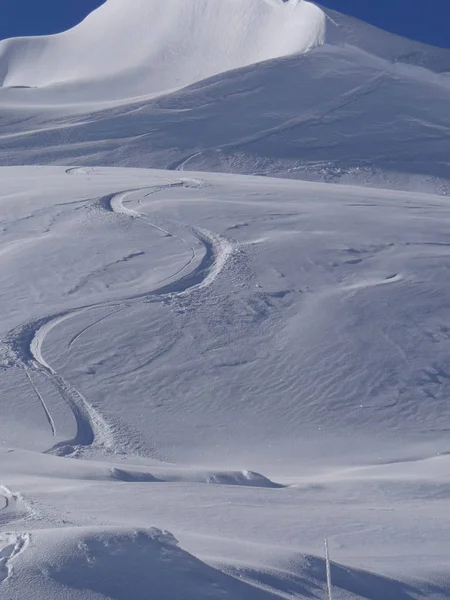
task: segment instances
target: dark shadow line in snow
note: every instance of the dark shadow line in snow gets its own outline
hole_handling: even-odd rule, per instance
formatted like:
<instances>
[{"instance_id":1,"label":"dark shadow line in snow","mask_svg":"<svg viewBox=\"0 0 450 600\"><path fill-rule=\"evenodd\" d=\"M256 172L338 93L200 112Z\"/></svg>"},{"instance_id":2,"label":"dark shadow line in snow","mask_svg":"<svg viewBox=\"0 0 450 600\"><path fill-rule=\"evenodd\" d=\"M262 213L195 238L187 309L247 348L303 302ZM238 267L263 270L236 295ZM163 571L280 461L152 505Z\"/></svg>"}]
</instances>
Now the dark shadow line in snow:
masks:
<instances>
[{"instance_id":1,"label":"dark shadow line in snow","mask_svg":"<svg viewBox=\"0 0 450 600\"><path fill-rule=\"evenodd\" d=\"M119 259L107 264L100 268L91 272L83 278L66 293L69 295L71 295L79 291L82 287L86 285L95 277L100 274L106 273L107 270L117 265L128 262L134 259L145 255L145 252L141 251L137 251L129 254Z\"/></svg>"},{"instance_id":2,"label":"dark shadow line in snow","mask_svg":"<svg viewBox=\"0 0 450 600\"><path fill-rule=\"evenodd\" d=\"M101 318L96 320L92 323L84 328L75 335L71 339L68 343L68 349L70 350L75 343L88 331L104 321L108 319L117 313L125 309L123 308L119 308L114 310ZM103 309L103 306L98 307Z\"/></svg>"},{"instance_id":3,"label":"dark shadow line in snow","mask_svg":"<svg viewBox=\"0 0 450 600\"><path fill-rule=\"evenodd\" d=\"M202 243L205 249L205 253L199 265L190 273L171 283L154 290L150 295L155 295L159 296L164 295L183 294L203 283L214 265L216 258L215 248L212 240L203 235L197 231L196 236Z\"/></svg>"},{"instance_id":4,"label":"dark shadow line in snow","mask_svg":"<svg viewBox=\"0 0 450 600\"><path fill-rule=\"evenodd\" d=\"M219 237L205 230L188 226L187 230L203 245L205 253L201 262L191 273L169 284L157 288L128 298L128 301L146 297L179 294L183 294L203 284L213 274L215 267L219 267L215 276L220 271L232 249L229 241ZM126 209L122 212L114 208L114 201L118 201L118 205L123 207L123 200L125 196L137 191L144 191L149 188L139 188L108 195L99 200L99 204L107 211L127 215L133 218L141 219L150 226L155 228L164 233L175 237L188 246L194 254L187 264L176 272L163 280L172 279L189 266L195 258L195 250L185 239L180 236L172 234L164 229L151 222L145 215ZM166 186L159 186L161 189L180 185L172 183Z\"/></svg>"},{"instance_id":5,"label":"dark shadow line in snow","mask_svg":"<svg viewBox=\"0 0 450 600\"><path fill-rule=\"evenodd\" d=\"M56 435L56 428L53 419L44 399L34 383L28 369L25 365L25 372L29 382L41 404L45 414L47 420L52 432L52 436L55 437Z\"/></svg>"}]
</instances>

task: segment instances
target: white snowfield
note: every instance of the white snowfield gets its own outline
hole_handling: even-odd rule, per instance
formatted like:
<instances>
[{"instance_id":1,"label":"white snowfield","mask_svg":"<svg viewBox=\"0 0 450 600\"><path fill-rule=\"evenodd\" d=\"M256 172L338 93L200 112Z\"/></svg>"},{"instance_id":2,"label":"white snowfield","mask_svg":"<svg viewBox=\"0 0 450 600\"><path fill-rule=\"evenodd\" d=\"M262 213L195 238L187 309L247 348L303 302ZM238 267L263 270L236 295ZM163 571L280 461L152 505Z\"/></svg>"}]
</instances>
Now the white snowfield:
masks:
<instances>
[{"instance_id":1,"label":"white snowfield","mask_svg":"<svg viewBox=\"0 0 450 600\"><path fill-rule=\"evenodd\" d=\"M325 598L324 536L329 538L333 560L332 571L335 598L383 600L448 597L448 564L450 464L448 455L450 318L448 283L450 211L447 199L438 196L246 176L107 168L13 167L0 169L2 230L0 245L0 412L0 597L6 599L123 600Z\"/></svg>"},{"instance_id":2,"label":"white snowfield","mask_svg":"<svg viewBox=\"0 0 450 600\"><path fill-rule=\"evenodd\" d=\"M324 42L325 28L325 15L317 6L302 0L294 0L284 5L283 0L227 0L220 2L212 0L165 0L108 0L108 2L88 16L82 23L70 31L55 36L5 40L0 50L0 63L4 63L1 82L4 87L19 86L43 87L55 84L66 84L98 87L99 82L111 95L118 91L122 98L138 94L158 93L175 88L179 88L219 73L258 62L298 52L304 52Z\"/></svg>"},{"instance_id":3,"label":"white snowfield","mask_svg":"<svg viewBox=\"0 0 450 600\"><path fill-rule=\"evenodd\" d=\"M74 29L56 36L0 41L0 165L29 164L112 165L259 174L443 193L448 193L449 166L447 141L450 129L450 52L405 40L302 0L109 0Z\"/></svg>"},{"instance_id":4,"label":"white snowfield","mask_svg":"<svg viewBox=\"0 0 450 600\"><path fill-rule=\"evenodd\" d=\"M109 0L76 28L58 36L0 41L0 470L0 600L282 600L327 598L323 538L329 539L333 600L443 600L449 598L450 396L450 207L449 203L450 53L398 38L302 0Z\"/></svg>"}]
</instances>

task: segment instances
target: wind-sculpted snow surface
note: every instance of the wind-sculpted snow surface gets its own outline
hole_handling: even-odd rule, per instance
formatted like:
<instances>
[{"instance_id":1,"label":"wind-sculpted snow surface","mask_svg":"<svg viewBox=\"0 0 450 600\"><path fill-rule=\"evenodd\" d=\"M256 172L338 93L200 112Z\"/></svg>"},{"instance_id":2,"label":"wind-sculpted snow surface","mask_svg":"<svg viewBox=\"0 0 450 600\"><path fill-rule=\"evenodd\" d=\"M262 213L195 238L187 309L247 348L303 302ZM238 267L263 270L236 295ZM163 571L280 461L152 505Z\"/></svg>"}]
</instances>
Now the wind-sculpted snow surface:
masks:
<instances>
[{"instance_id":1,"label":"wind-sculpted snow surface","mask_svg":"<svg viewBox=\"0 0 450 600\"><path fill-rule=\"evenodd\" d=\"M127 97L152 93L159 93L184 86L221 72L296 52L304 52L324 42L325 30L325 15L318 7L304 0L290 0L286 3L281 0L221 0L192 0L188 3L184 0L109 0L82 23L68 32L55 36L6 40L0 43L0 73L4 73L0 82L5 87L43 87L56 84L83 85L83 100L112 99L114 93Z\"/></svg>"},{"instance_id":2,"label":"wind-sculpted snow surface","mask_svg":"<svg viewBox=\"0 0 450 600\"><path fill-rule=\"evenodd\" d=\"M39 373L52 383L72 411L77 427L77 433L73 439L60 441L50 448L48 452L58 452L66 455L78 453L82 447L95 445L105 450L118 449L115 431L80 392L66 381L46 360L43 353L43 343L52 330L65 322L86 312L109 311L73 336L68 343L68 350L90 329L117 313L123 311L126 305L144 299L148 300L168 296L172 300L211 285L224 267L233 250L233 244L220 236L212 234L206 230L187 226L185 237L181 237L154 223L143 214L125 206L125 201L135 193L139 202L155 193L175 187L201 187L200 181L184 179L177 183L172 183L162 186L155 186L107 196L100 200L100 206L116 214L139 219L167 238L175 238L187 251L187 259L177 270L158 280L156 286L138 294L128 295L112 302L101 302L88 304L29 323L10 332L7 338L7 343L17 358L17 365L22 367L30 384L41 404L54 439L57 433L55 422L44 398L36 386L30 373L30 368ZM88 280L95 280L96 275L101 275L103 268L90 274L80 283L68 291L68 295L79 291ZM129 261L133 258L143 256L145 251L132 253L117 261L113 265ZM196 246L203 245L203 257ZM66 174L71 174L73 170L65 170ZM175 224L176 229L181 224Z\"/></svg>"},{"instance_id":3,"label":"wind-sculpted snow surface","mask_svg":"<svg viewBox=\"0 0 450 600\"><path fill-rule=\"evenodd\" d=\"M166 0L109 0L76 28L57 36L0 41L0 164L51 164L146 167L254 174L448 194L450 190L449 152L450 50L434 48L391 35L332 11L325 11L304 0Z\"/></svg>"},{"instance_id":4,"label":"wind-sculpted snow surface","mask_svg":"<svg viewBox=\"0 0 450 600\"><path fill-rule=\"evenodd\" d=\"M328 537L332 554L332 576L336 598L405 600L448 597L449 581L445 559L449 537L448 500L450 496L448 426L450 302L446 274L449 251L450 210L445 197L264 178L127 169L22 167L0 169L1 192L0 287L0 595L8 600L65 598L75 600L162 598L264 600L293 597L325 597L324 537Z\"/></svg>"},{"instance_id":5,"label":"wind-sculpted snow surface","mask_svg":"<svg viewBox=\"0 0 450 600\"><path fill-rule=\"evenodd\" d=\"M154 529L130 529L97 528L85 529L80 528L45 532L39 531L32 535L33 547L27 551L18 565L16 577L6 585L5 591L10 600L20 600L25 597L34 597L37 591L42 597L59 597L69 600L83 598L109 598L117 600L147 600L152 597L162 600L172 600L179 597L200 600L223 598L242 600L265 600L271 598L270 594L210 566L181 549L172 534ZM22 576L31 572L34 577L23 584Z\"/></svg>"},{"instance_id":6,"label":"wind-sculpted snow surface","mask_svg":"<svg viewBox=\"0 0 450 600\"><path fill-rule=\"evenodd\" d=\"M93 527L32 533L30 546L29 539L11 536L3 553L11 552L10 563L14 560L16 576L5 581L3 586L9 600L20 600L24 597L42 597L76 600L83 598L110 598L116 600L146 600L150 597L166 600L181 598L200 600L214 600L218 598L233 600L270 600L289 597L310 598L322 593L324 561L313 556L298 556L287 569L260 569L253 567L226 568L227 573L211 566L182 549L172 534L154 528L148 529L101 528ZM346 597L383 598L387 600L407 600L421 591L411 586L356 569L350 569L335 563L334 568L337 589Z\"/></svg>"},{"instance_id":7,"label":"wind-sculpted snow surface","mask_svg":"<svg viewBox=\"0 0 450 600\"><path fill-rule=\"evenodd\" d=\"M450 471L450 297L447 268L450 259L449 154L450 53L384 33L304 0L109 0L77 27L57 36L0 41L0 165L57 164L65 167L0 167L0 599L45 600L256 600L327 597L323 538L330 540L333 598L351 600L444 600L450 596L448 576ZM407 192L215 173L211 170L411 189ZM161 167L159 171L118 167Z\"/></svg>"}]
</instances>

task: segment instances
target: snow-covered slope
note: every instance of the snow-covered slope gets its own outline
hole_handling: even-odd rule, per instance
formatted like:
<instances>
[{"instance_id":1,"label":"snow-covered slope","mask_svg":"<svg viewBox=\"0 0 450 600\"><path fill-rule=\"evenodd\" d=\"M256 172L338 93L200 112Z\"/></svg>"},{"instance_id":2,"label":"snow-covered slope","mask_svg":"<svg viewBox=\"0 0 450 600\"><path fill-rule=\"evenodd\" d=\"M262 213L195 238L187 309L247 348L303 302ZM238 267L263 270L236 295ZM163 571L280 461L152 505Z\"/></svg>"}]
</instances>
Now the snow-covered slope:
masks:
<instances>
[{"instance_id":1,"label":"snow-covered slope","mask_svg":"<svg viewBox=\"0 0 450 600\"><path fill-rule=\"evenodd\" d=\"M176 600L262 600L325 597L324 536L331 538L333 597L345 600L445 600L448 596L449 493L450 293L447 283L450 213L447 199L437 196L254 177L126 169L17 167L0 169L0 342L0 598L7 600Z\"/></svg>"},{"instance_id":2,"label":"snow-covered slope","mask_svg":"<svg viewBox=\"0 0 450 600\"><path fill-rule=\"evenodd\" d=\"M447 193L450 176L448 158L449 147L450 53L396 37L333 12L325 13L307 2L268 3L264 0L228 0L218 3L207 0L133 3L125 8L120 0L110 0L75 29L56 37L2 41L1 63L6 85L38 85L37 89L0 88L0 163L72 164L133 166L265 174ZM123 25L134 34L121 35L115 30Z\"/></svg>"},{"instance_id":3,"label":"snow-covered slope","mask_svg":"<svg viewBox=\"0 0 450 600\"><path fill-rule=\"evenodd\" d=\"M89 98L89 86L93 86L100 98L129 97L139 94L160 93L169 89L178 88L221 72L285 55L305 51L323 42L325 33L325 15L317 6L303 0L291 0L286 3L281 0L179 0L109 0L75 28L63 34L46 37L7 40L0 43L0 70L3 86L20 86L43 87L54 84L83 85L85 98Z\"/></svg>"},{"instance_id":4,"label":"snow-covered slope","mask_svg":"<svg viewBox=\"0 0 450 600\"><path fill-rule=\"evenodd\" d=\"M398 441L405 443L402 451L431 442L434 450L447 451L446 434L441 425L449 418L447 366L447 287L445 275L449 222L446 198L302 183L250 177L234 179L223 175L95 169L10 169L3 170L1 277L2 401L10 417L0 420L2 440L13 446L67 453L70 446L93 446L98 450L123 451L193 463L260 471L296 468L300 456L328 465L333 459L320 450L323 440L336 436L337 460L348 462L364 437L364 452L371 456L381 434L386 440L385 453L399 456ZM25 434L30 423L36 423L33 437ZM192 431L200 432L193 445Z\"/></svg>"},{"instance_id":5,"label":"snow-covered slope","mask_svg":"<svg viewBox=\"0 0 450 600\"><path fill-rule=\"evenodd\" d=\"M448 286L450 211L447 198L422 191L449 192L450 53L404 40L300 0L109 0L78 27L59 36L0 41L0 164L61 163L67 167L0 167L0 600L263 600L326 597L322 538L330 538L333 597L339 600L444 600L449 598L449 550L450 294ZM204 172L215 170L414 188L407 192ZM116 166L159 166L169 170L123 169Z\"/></svg>"}]
</instances>

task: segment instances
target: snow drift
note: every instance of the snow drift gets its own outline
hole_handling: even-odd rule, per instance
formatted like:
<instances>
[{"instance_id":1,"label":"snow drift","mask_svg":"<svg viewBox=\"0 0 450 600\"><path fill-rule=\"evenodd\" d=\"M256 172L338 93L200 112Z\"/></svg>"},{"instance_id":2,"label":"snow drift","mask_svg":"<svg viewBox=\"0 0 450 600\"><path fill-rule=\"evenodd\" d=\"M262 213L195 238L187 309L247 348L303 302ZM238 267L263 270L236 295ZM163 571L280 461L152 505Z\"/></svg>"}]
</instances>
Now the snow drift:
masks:
<instances>
[{"instance_id":1,"label":"snow drift","mask_svg":"<svg viewBox=\"0 0 450 600\"><path fill-rule=\"evenodd\" d=\"M5 567L0 572L0 580L8 600L21 600L25 597L72 600L130 600L175 600L270 600L289 597L323 597L325 573L324 560L316 556L296 553L278 567L245 565L222 565L225 572L204 562L180 547L177 540L171 533L154 528L69 527L50 530L37 530L30 533L0 534L0 545L5 544L1 555ZM369 572L333 563L334 588L339 595L345 593L345 597L396 600L422 596L421 590L405 583ZM427 592L445 592L442 588L428 586Z\"/></svg>"},{"instance_id":2,"label":"snow drift","mask_svg":"<svg viewBox=\"0 0 450 600\"><path fill-rule=\"evenodd\" d=\"M209 566L179 547L177 541L171 533L154 529L130 529L92 528L61 529L34 532L31 536L27 534L15 534L2 538L0 533L0 544L7 544L3 550L6 565L3 583L9 600L17 600L27 597L63 598L67 600L78 600L82 598L105 598L117 600L147 600L152 597L161 600L172 600L176 598L203 600L213 600L217 598L270 600L271 596Z\"/></svg>"},{"instance_id":3,"label":"snow drift","mask_svg":"<svg viewBox=\"0 0 450 600\"><path fill-rule=\"evenodd\" d=\"M218 73L284 55L305 51L324 42L325 15L317 6L303 0L244 0L226 0L219 2L212 0L170 0L162 2L158 0L109 0L90 15L80 25L69 31L55 36L6 40L0 44L0 82L5 86L19 86L40 87L56 84L95 83L98 94L98 82L103 81L109 91L127 97L138 94L155 93L174 88L179 88Z\"/></svg>"}]
</instances>

